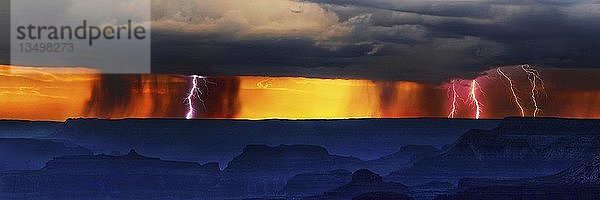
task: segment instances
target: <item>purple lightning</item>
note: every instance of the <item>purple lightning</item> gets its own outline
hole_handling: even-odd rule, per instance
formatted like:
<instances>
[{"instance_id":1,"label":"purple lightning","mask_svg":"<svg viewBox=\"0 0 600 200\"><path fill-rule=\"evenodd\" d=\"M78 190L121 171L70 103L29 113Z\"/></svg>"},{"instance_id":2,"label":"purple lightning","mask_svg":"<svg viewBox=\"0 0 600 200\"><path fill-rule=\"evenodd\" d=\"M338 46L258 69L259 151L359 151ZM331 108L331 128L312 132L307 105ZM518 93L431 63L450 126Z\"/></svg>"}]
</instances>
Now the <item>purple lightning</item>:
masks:
<instances>
[{"instance_id":1,"label":"purple lightning","mask_svg":"<svg viewBox=\"0 0 600 200\"><path fill-rule=\"evenodd\" d=\"M455 117L457 110L457 106L456 106L458 94L457 94L455 82L458 80L453 80L452 83L452 102L452 108L450 114L449 113L448 118L455 118Z\"/></svg>"},{"instance_id":2,"label":"purple lightning","mask_svg":"<svg viewBox=\"0 0 600 200\"><path fill-rule=\"evenodd\" d=\"M538 94L538 87L537 85L538 79L541 84L541 88L544 89L543 82L543 81L539 75L539 73L537 70L526 64L521 66L522 70L526 73L531 85L531 96L535 109L533 115L533 117L537 117L538 112L542 111L539 107L536 95Z\"/></svg>"},{"instance_id":3,"label":"purple lightning","mask_svg":"<svg viewBox=\"0 0 600 200\"><path fill-rule=\"evenodd\" d=\"M192 80L192 86L186 98L188 108L188 111L186 115L186 119L190 119L194 118L194 117L196 110L194 107L194 98L196 98L201 102L203 107L206 109L204 100L202 100L201 96L203 93L199 86L200 79L203 83L205 88L208 90L208 83L212 83L208 81L206 77L197 75L193 75L191 76Z\"/></svg>"},{"instance_id":4,"label":"purple lightning","mask_svg":"<svg viewBox=\"0 0 600 200\"><path fill-rule=\"evenodd\" d=\"M480 102L477 96L478 83L476 80L472 80L470 93L470 97L473 102L474 102L475 106L475 119L480 119L481 115L481 107Z\"/></svg>"},{"instance_id":5,"label":"purple lightning","mask_svg":"<svg viewBox=\"0 0 600 200\"><path fill-rule=\"evenodd\" d=\"M515 103L520 110L522 118L523 117L525 117L525 111L523 107L520 102L519 98L516 92L514 84L512 79L501 70L501 68L497 68L497 72L501 75L508 80L510 89L512 93Z\"/></svg>"}]
</instances>

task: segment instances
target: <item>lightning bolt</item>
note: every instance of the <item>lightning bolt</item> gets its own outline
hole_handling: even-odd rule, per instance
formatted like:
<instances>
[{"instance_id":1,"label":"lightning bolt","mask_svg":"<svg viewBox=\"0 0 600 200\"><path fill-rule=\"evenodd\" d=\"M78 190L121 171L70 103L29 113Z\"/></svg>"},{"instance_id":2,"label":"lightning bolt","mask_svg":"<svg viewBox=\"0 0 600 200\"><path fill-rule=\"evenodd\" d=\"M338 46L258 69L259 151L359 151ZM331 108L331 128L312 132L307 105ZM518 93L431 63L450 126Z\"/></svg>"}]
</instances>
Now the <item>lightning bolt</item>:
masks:
<instances>
[{"instance_id":1,"label":"lightning bolt","mask_svg":"<svg viewBox=\"0 0 600 200\"><path fill-rule=\"evenodd\" d=\"M452 106L450 114L449 113L448 118L455 118L456 112L457 112L457 108L456 103L457 105L457 99L458 95L456 90L456 86L455 84L456 80L453 80L452 83L452 94L453 98L452 102Z\"/></svg>"},{"instance_id":2,"label":"lightning bolt","mask_svg":"<svg viewBox=\"0 0 600 200\"><path fill-rule=\"evenodd\" d=\"M541 88L544 89L543 82L543 81L539 75L539 72L535 69L534 69L529 65L526 64L521 66L522 70L526 73L531 85L531 96L535 109L533 115L533 117L537 117L538 112L542 111L539 107L536 95L537 95L538 91L538 87L537 85L538 79L541 84Z\"/></svg>"},{"instance_id":3,"label":"lightning bolt","mask_svg":"<svg viewBox=\"0 0 600 200\"><path fill-rule=\"evenodd\" d=\"M197 75L193 75L191 76L192 80L192 87L191 87L187 97L186 96L187 105L187 109L188 111L186 115L186 119L190 119L194 118L196 110L194 107L194 98L198 99L201 103L205 110L206 108L205 103L201 96L203 94L202 90L199 85L200 80L208 91L208 83L213 83L209 81L208 81L207 77Z\"/></svg>"},{"instance_id":4,"label":"lightning bolt","mask_svg":"<svg viewBox=\"0 0 600 200\"><path fill-rule=\"evenodd\" d=\"M478 83L476 80L472 80L471 86L470 95L471 100L475 103L476 108L475 117L476 119L480 119L481 115L481 107L480 102L477 97L476 92L477 94L477 87Z\"/></svg>"},{"instance_id":5,"label":"lightning bolt","mask_svg":"<svg viewBox=\"0 0 600 200\"><path fill-rule=\"evenodd\" d=\"M512 79L501 70L501 68L497 68L497 72L501 75L508 80L509 84L515 103L520 110L522 118L523 117L525 117L525 111L522 105L521 104L519 99L516 93L515 87Z\"/></svg>"}]
</instances>

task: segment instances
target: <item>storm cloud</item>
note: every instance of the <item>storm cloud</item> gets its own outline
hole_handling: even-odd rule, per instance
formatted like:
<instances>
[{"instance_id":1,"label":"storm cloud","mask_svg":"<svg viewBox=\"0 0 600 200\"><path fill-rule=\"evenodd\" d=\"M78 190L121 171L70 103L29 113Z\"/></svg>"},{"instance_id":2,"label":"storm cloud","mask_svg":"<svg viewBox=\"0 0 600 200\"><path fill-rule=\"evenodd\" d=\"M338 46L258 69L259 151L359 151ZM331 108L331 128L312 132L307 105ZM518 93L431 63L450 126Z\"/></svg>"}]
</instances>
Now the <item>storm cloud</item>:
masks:
<instances>
[{"instance_id":1,"label":"storm cloud","mask_svg":"<svg viewBox=\"0 0 600 200\"><path fill-rule=\"evenodd\" d=\"M321 77L328 78L363 78L375 80L403 80L433 83L438 83L451 78L471 78L493 67L528 63L543 68L600 68L600 2L591 0L533 0L519 1L479 0L464 1L428 0L263 0L250 1L230 0L180 0L176 1L152 0L152 67L154 73L198 74L217 76L249 75ZM0 58L0 63L7 63L7 52L0 51L5 58Z\"/></svg>"},{"instance_id":2,"label":"storm cloud","mask_svg":"<svg viewBox=\"0 0 600 200\"><path fill-rule=\"evenodd\" d=\"M335 0L294 1L290 0L238 1L212 1L194 0L176 8L165 1L154 5L153 15L160 9L162 16L154 15L155 33L153 51L154 71L164 73L171 71L215 75L250 75L361 78L380 80L410 80L424 82L439 82L452 77L468 78L495 66L529 63L540 67L581 68L595 68L600 66L600 3L593 1L443 1ZM304 9L302 13L289 12L297 7Z\"/></svg>"}]
</instances>

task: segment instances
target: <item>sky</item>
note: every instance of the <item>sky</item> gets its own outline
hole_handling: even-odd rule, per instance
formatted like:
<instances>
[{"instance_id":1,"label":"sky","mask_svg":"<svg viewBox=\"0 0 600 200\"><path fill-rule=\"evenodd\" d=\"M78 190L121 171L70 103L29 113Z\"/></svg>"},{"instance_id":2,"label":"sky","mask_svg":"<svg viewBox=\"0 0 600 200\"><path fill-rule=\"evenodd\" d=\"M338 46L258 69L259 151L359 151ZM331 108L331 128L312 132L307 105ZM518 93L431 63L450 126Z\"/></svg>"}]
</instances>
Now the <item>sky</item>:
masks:
<instances>
[{"instance_id":1,"label":"sky","mask_svg":"<svg viewBox=\"0 0 600 200\"><path fill-rule=\"evenodd\" d=\"M295 0L152 0L152 69L155 75L113 75L92 73L85 75L67 73L74 72L90 72L89 69L70 68L56 69L10 66L6 45L0 40L0 113L0 119L56 120L80 117L114 118L151 117L183 118L190 111L185 103L193 82L190 75L200 75L210 77L193 103L196 118L234 118L238 119L377 118L439 117L474 118L501 118L511 116L539 116L581 118L600 118L600 43L600 1L581 0L494 1L472 0L459 1L439 0ZM131 5L126 3L122 9L115 10L111 15L126 16ZM0 6L0 25L7 24L7 8ZM535 74L528 74L523 65L535 70ZM0 38L9 36L0 30Z\"/></svg>"},{"instance_id":2,"label":"sky","mask_svg":"<svg viewBox=\"0 0 600 200\"><path fill-rule=\"evenodd\" d=\"M521 0L517 1L471 0L461 1L439 0L257 0L250 1L230 0L180 0L176 1L152 0L152 68L154 73L173 74L197 74L217 76L253 75L334 78L354 78L376 80L399 80L438 84L451 78L472 78L489 69L506 65L529 64L544 68L599 68L600 61L600 2L593 0ZM0 50L0 63L9 64L5 43ZM2 6L0 24L6 24L7 6ZM112 12L111 16L128 15L126 7ZM5 31L0 33L0 37L6 37ZM0 0L4 5L8 0Z\"/></svg>"},{"instance_id":3,"label":"sky","mask_svg":"<svg viewBox=\"0 0 600 200\"><path fill-rule=\"evenodd\" d=\"M229 75L294 76L337 78L362 78L374 80L404 80L431 83L439 83L455 77L472 78L489 69L505 65L528 64L550 68L598 68L600 64L600 2L581 0L498 1L396 0L317 0L309 1L287 0L261 0L249 1L227 0L192 0L168 1L154 0L153 5L153 68L155 72L177 72L190 74ZM303 11L298 14L291 10Z\"/></svg>"},{"instance_id":4,"label":"sky","mask_svg":"<svg viewBox=\"0 0 600 200\"><path fill-rule=\"evenodd\" d=\"M600 119L600 97L599 80L600 72L565 69L540 70L533 75L524 70L533 68L521 66L509 66L490 70L471 80L456 80L439 84L430 84L407 81L376 81L365 79L333 79L290 77L237 76L209 77L197 80L197 90L192 90L192 77L184 75L117 75L99 74L90 69L80 68L53 68L0 66L0 119L44 120L63 121L72 118L94 118L111 119L134 118L178 118L243 119L259 120L266 119L337 119L360 118L405 118L428 117L444 118L495 119L513 116L543 117L584 118Z\"/></svg>"}]
</instances>

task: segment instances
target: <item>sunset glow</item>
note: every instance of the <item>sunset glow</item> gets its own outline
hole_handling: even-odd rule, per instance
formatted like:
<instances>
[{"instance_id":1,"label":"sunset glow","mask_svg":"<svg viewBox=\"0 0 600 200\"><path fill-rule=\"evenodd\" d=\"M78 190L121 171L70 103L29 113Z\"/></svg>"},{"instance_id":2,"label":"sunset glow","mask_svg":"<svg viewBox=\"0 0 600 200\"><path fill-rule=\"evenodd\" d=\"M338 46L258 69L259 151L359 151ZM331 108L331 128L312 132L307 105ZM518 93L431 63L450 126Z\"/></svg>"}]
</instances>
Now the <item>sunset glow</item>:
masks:
<instances>
[{"instance_id":1,"label":"sunset glow","mask_svg":"<svg viewBox=\"0 0 600 200\"><path fill-rule=\"evenodd\" d=\"M354 79L327 79L292 77L261 77L251 76L229 77L207 77L213 83L199 96L206 102L195 101L196 118L266 119L325 119L442 117L461 118L501 118L509 116L521 116L525 113L541 116L554 116L574 118L600 118L600 90L594 87L577 90L553 86L552 81L555 76L550 70L546 79L547 95L536 94L536 103L531 97L531 86L527 74L519 73L518 68L504 68L500 74L496 68L473 80L457 80L439 85L435 85L406 81L378 81ZM65 68L40 68L0 66L0 119L48 120L61 121L70 118L108 118L112 119L129 118L185 118L189 113L186 104L191 82L190 76L168 75L101 75L87 69ZM511 80L507 85L506 76L510 76ZM579 84L575 81L561 84ZM515 105L516 98L522 99Z\"/></svg>"}]
</instances>

